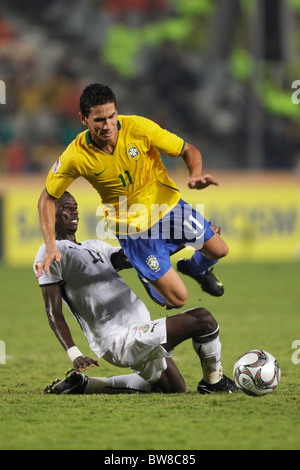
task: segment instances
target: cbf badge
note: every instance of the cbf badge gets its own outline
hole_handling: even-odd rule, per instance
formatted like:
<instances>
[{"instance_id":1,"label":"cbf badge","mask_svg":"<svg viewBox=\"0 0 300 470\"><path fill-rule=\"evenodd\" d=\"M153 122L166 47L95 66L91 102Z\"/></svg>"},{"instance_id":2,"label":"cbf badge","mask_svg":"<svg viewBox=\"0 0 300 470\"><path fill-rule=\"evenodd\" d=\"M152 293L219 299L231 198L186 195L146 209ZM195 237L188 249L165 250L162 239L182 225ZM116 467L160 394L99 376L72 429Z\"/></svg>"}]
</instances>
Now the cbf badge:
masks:
<instances>
[{"instance_id":1,"label":"cbf badge","mask_svg":"<svg viewBox=\"0 0 300 470\"><path fill-rule=\"evenodd\" d=\"M127 152L130 157L135 160L138 160L140 158L140 154L138 149L136 145L133 143L127 145Z\"/></svg>"},{"instance_id":2,"label":"cbf badge","mask_svg":"<svg viewBox=\"0 0 300 470\"><path fill-rule=\"evenodd\" d=\"M154 255L150 255L146 260L146 262L151 269L157 272L158 271L160 270L159 264L155 256Z\"/></svg>"}]
</instances>

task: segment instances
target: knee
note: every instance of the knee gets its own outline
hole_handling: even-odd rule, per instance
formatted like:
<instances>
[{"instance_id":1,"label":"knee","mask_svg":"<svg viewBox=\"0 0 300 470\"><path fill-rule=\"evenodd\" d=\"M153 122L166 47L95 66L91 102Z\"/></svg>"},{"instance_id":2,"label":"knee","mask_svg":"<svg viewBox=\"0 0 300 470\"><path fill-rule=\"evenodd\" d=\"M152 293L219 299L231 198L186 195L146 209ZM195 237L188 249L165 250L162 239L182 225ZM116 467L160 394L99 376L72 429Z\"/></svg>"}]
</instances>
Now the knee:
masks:
<instances>
[{"instance_id":1,"label":"knee","mask_svg":"<svg viewBox=\"0 0 300 470\"><path fill-rule=\"evenodd\" d=\"M174 393L185 393L186 391L186 386L184 382L185 381L180 381L180 382L167 387L161 386L160 386L156 384L152 386L152 392L157 393L163 393L167 394Z\"/></svg>"},{"instance_id":2,"label":"knee","mask_svg":"<svg viewBox=\"0 0 300 470\"><path fill-rule=\"evenodd\" d=\"M229 252L229 248L227 244L223 241L219 239L217 244L216 242L212 243L207 242L200 251L209 259L212 260L217 260L227 256Z\"/></svg>"},{"instance_id":3,"label":"knee","mask_svg":"<svg viewBox=\"0 0 300 470\"><path fill-rule=\"evenodd\" d=\"M175 308L180 308L184 306L186 302L188 295L187 289L185 285L179 276L173 268L169 268L171 269L166 273L158 280L150 283L156 290L168 305Z\"/></svg>"},{"instance_id":4,"label":"knee","mask_svg":"<svg viewBox=\"0 0 300 470\"><path fill-rule=\"evenodd\" d=\"M186 298L178 298L179 297L175 298L169 299L167 301L168 305L174 308L180 308L184 306L186 302Z\"/></svg>"},{"instance_id":5,"label":"knee","mask_svg":"<svg viewBox=\"0 0 300 470\"><path fill-rule=\"evenodd\" d=\"M229 248L227 244L225 242L221 250L220 257L220 258L225 257L229 254Z\"/></svg>"},{"instance_id":6,"label":"knee","mask_svg":"<svg viewBox=\"0 0 300 470\"><path fill-rule=\"evenodd\" d=\"M180 373L175 379L173 378L169 381L169 385L168 390L164 391L167 393L182 393L186 392L186 386L183 378Z\"/></svg>"},{"instance_id":7,"label":"knee","mask_svg":"<svg viewBox=\"0 0 300 470\"><path fill-rule=\"evenodd\" d=\"M179 383L175 386L173 391L171 392L174 393L185 393L186 391L186 386L184 382L183 381Z\"/></svg>"},{"instance_id":8,"label":"knee","mask_svg":"<svg viewBox=\"0 0 300 470\"><path fill-rule=\"evenodd\" d=\"M207 334L213 331L217 328L218 324L214 317L213 316L206 308L201 307L193 309L189 312L188 313L192 314L195 319L197 324L196 327L197 329L201 330L202 334Z\"/></svg>"},{"instance_id":9,"label":"knee","mask_svg":"<svg viewBox=\"0 0 300 470\"><path fill-rule=\"evenodd\" d=\"M221 245L217 247L212 255L216 260L227 256L229 252L229 248L227 244L223 242L222 245Z\"/></svg>"},{"instance_id":10,"label":"knee","mask_svg":"<svg viewBox=\"0 0 300 470\"><path fill-rule=\"evenodd\" d=\"M180 292L172 293L168 293L170 294L166 297L164 297L164 298L168 304L169 305L175 308L180 308L184 306L186 302L188 296L188 292L186 288L180 290Z\"/></svg>"}]
</instances>

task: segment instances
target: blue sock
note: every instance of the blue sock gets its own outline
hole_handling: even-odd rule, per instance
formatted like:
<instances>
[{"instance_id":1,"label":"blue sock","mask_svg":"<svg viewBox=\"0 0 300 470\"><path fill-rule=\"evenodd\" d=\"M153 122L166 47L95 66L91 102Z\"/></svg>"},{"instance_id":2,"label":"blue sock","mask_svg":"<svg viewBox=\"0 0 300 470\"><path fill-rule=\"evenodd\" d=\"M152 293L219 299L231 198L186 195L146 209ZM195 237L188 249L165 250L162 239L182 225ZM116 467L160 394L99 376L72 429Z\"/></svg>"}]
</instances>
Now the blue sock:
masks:
<instances>
[{"instance_id":1,"label":"blue sock","mask_svg":"<svg viewBox=\"0 0 300 470\"><path fill-rule=\"evenodd\" d=\"M197 251L195 251L192 257L186 261L186 265L191 274L195 275L199 275L204 273L207 269L219 261L217 260L210 260L205 257L201 252Z\"/></svg>"}]
</instances>

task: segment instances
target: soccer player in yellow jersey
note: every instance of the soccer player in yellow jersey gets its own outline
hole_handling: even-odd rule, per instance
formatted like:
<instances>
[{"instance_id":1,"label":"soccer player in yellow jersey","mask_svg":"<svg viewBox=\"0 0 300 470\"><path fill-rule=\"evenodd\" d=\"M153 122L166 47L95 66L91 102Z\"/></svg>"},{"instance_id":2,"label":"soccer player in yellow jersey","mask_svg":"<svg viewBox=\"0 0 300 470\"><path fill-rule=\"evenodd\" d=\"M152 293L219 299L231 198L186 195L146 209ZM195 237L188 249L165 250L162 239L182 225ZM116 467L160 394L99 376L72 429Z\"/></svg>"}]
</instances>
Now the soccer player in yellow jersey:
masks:
<instances>
[{"instance_id":1,"label":"soccer player in yellow jersey","mask_svg":"<svg viewBox=\"0 0 300 470\"><path fill-rule=\"evenodd\" d=\"M139 116L118 115L115 95L109 87L101 84L92 84L85 88L80 98L80 119L88 129L78 135L56 162L48 174L45 190L41 194L38 205L41 225L46 247L46 256L38 271L37 277L45 270L48 274L50 264L61 259L55 240L55 199L61 197L73 180L81 176L88 180L100 195L109 228L114 231L124 251L153 300L166 308L183 307L187 298L187 290L183 282L171 265L170 255L187 244L196 249L190 260L179 260L177 267L179 271L192 277L199 282L203 289L213 295L223 295L223 287L208 268L229 252L227 246L218 233L192 206L183 201L176 185L170 178L161 160L160 152L170 157L181 156L185 162L189 172L188 186L193 189L203 189L210 185L219 185L212 175L202 175L202 154L194 147L150 120Z\"/></svg>"}]
</instances>

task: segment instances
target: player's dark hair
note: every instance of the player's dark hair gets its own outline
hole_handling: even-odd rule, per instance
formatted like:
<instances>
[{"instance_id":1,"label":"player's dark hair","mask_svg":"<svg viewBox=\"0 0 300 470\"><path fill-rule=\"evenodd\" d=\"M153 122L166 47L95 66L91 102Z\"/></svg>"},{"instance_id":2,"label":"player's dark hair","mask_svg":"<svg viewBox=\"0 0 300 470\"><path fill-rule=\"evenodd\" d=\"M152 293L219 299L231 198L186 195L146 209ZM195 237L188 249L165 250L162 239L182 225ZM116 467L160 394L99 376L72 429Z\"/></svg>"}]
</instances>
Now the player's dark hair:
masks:
<instances>
[{"instance_id":1,"label":"player's dark hair","mask_svg":"<svg viewBox=\"0 0 300 470\"><path fill-rule=\"evenodd\" d=\"M98 83L94 83L96 84L91 84L86 87L83 91L80 97L80 111L83 116L88 117L90 112L91 107L105 104L111 102L116 104L116 98L112 90L108 86Z\"/></svg>"},{"instance_id":2,"label":"player's dark hair","mask_svg":"<svg viewBox=\"0 0 300 470\"><path fill-rule=\"evenodd\" d=\"M56 198L55 201L55 205L57 206L60 200L65 196L70 196L74 198L75 199L71 193L67 191L65 191L60 198Z\"/></svg>"}]
</instances>

